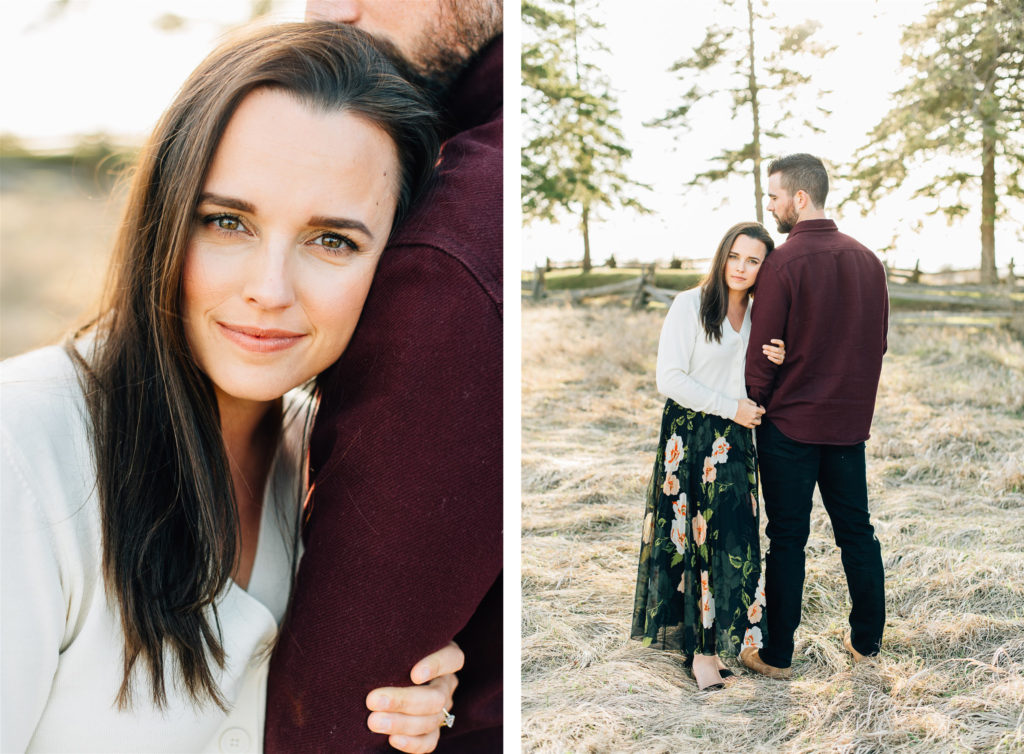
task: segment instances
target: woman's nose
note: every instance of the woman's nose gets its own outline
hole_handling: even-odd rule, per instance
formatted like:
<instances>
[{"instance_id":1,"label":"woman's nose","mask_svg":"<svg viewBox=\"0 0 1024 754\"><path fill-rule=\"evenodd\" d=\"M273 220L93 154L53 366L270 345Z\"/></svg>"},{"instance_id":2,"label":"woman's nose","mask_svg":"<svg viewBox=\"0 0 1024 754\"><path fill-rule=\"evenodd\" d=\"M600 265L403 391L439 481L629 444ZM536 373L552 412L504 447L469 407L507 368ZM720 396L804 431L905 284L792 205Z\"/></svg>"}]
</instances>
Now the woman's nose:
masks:
<instances>
[{"instance_id":1,"label":"woman's nose","mask_svg":"<svg viewBox=\"0 0 1024 754\"><path fill-rule=\"evenodd\" d=\"M243 295L246 300L260 308L269 309L279 309L288 307L295 301L295 295L290 264L290 244L283 240L270 239L261 243L258 253L248 259Z\"/></svg>"}]
</instances>

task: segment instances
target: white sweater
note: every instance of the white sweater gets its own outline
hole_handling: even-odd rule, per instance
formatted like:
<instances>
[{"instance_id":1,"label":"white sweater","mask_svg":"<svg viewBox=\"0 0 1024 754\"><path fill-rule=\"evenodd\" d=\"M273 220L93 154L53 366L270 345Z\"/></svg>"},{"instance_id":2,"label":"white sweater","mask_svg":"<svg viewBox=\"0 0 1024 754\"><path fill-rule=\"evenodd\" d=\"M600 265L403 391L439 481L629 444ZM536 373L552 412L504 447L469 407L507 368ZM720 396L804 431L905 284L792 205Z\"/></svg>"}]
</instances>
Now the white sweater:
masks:
<instances>
[{"instance_id":1,"label":"white sweater","mask_svg":"<svg viewBox=\"0 0 1024 754\"><path fill-rule=\"evenodd\" d=\"M723 321L721 342L707 341L699 316L700 287L679 293L671 305L662 329L659 344L656 375L658 391L684 407L730 419L735 419L740 400L747 397L744 379L745 356L750 333L750 307L749 303L739 333L731 327L727 318Z\"/></svg>"},{"instance_id":2,"label":"white sweater","mask_svg":"<svg viewBox=\"0 0 1024 754\"><path fill-rule=\"evenodd\" d=\"M219 599L218 611L227 658L224 670L215 675L232 711L227 715L211 703L197 709L175 680L168 679L166 709L154 707L145 673L136 675L133 709L120 712L114 703L122 678L123 637L117 606L107 597L101 572L100 515L84 397L70 358L60 347L49 347L0 363L0 438L2 442L0 520L3 596L0 633L2 751L116 752L262 751L266 671L270 648L287 603L291 569L291 533L297 512L300 477L301 421L289 425L268 479L257 551L247 592L231 582Z\"/></svg>"}]
</instances>

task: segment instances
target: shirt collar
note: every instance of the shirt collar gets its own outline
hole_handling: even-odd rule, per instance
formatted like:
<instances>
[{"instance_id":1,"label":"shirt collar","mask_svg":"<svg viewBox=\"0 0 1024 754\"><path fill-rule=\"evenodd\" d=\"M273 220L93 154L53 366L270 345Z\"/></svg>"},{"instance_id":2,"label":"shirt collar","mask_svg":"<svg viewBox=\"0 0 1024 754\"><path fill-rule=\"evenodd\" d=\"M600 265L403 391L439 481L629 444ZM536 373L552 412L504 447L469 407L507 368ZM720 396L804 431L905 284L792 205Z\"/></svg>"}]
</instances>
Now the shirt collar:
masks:
<instances>
[{"instance_id":1,"label":"shirt collar","mask_svg":"<svg viewBox=\"0 0 1024 754\"><path fill-rule=\"evenodd\" d=\"M808 231L838 231L836 223L830 219L812 219L798 222L788 233L790 239L796 234Z\"/></svg>"},{"instance_id":2,"label":"shirt collar","mask_svg":"<svg viewBox=\"0 0 1024 754\"><path fill-rule=\"evenodd\" d=\"M454 132L464 131L494 119L500 113L503 103L502 89L503 85L503 36L499 35L484 47L453 84L446 101L444 109Z\"/></svg>"}]
</instances>

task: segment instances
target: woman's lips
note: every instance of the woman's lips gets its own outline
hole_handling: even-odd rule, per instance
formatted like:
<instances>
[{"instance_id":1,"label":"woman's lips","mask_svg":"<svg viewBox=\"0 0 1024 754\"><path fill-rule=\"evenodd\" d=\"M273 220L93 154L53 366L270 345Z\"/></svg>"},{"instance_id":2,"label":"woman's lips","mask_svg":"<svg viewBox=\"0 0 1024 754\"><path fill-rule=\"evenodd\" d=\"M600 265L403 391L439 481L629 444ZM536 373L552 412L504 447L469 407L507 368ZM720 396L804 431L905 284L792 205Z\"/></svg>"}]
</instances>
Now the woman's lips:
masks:
<instances>
[{"instance_id":1,"label":"woman's lips","mask_svg":"<svg viewBox=\"0 0 1024 754\"><path fill-rule=\"evenodd\" d=\"M266 353L284 350L296 344L306 334L278 329L267 329L221 322L217 322L220 331L227 339L246 350L259 353Z\"/></svg>"}]
</instances>

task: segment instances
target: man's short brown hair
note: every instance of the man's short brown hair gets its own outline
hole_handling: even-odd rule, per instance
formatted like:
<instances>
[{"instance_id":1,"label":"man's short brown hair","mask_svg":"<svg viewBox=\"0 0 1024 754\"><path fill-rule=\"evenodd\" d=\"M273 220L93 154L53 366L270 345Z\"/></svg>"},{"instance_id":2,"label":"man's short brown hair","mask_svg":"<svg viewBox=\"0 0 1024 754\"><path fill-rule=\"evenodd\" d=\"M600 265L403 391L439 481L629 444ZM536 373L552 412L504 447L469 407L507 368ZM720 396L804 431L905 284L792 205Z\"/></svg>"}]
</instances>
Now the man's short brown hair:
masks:
<instances>
[{"instance_id":1,"label":"man's short brown hair","mask_svg":"<svg viewBox=\"0 0 1024 754\"><path fill-rule=\"evenodd\" d=\"M803 190L810 198L817 209L823 209L828 192L829 184L828 174L821 160L813 155L802 153L798 153L773 160L768 167L767 174L770 176L776 173L781 173L780 181L783 188L792 196L799 190Z\"/></svg>"}]
</instances>

